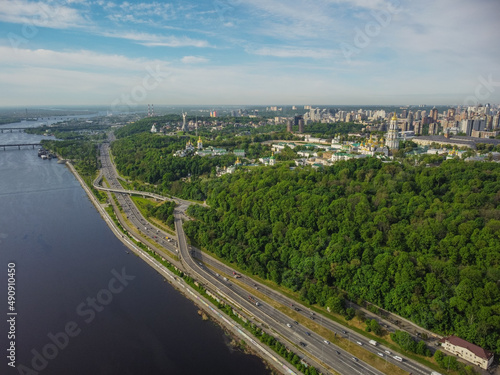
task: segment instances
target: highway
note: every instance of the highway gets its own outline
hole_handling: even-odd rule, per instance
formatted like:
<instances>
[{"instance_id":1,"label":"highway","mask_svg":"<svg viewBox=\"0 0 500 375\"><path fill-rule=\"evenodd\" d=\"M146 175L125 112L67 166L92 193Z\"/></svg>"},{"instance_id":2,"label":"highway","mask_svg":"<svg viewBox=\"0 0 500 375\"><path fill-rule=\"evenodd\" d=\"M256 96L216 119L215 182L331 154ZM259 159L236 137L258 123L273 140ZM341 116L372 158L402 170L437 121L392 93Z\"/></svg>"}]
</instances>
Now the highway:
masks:
<instances>
[{"instance_id":1,"label":"highway","mask_svg":"<svg viewBox=\"0 0 500 375\"><path fill-rule=\"evenodd\" d=\"M117 199L129 221L145 236L157 245L155 251L160 254L167 251L178 256L187 273L204 284L211 291L225 296L227 300L240 307L258 323L296 353L305 353L305 360L326 374L330 371L311 358L315 358L340 374L382 374L382 373L333 344L326 341L326 339L296 323L289 317L252 295L246 290L233 283L231 279L224 280L222 274L233 275L234 270L205 254L188 246L182 227L182 218L191 202L173 198L178 204L174 213L177 238L154 227L142 216L131 199L129 194L142 192L125 191L118 181L118 175L109 155L109 144L102 144L101 149L102 174L110 185L107 189L95 186L103 190L116 192ZM266 287L246 277L238 279L275 301L294 309L308 319L313 319L317 323L330 330L338 336L351 341L351 345L362 344L363 348L413 374L430 374L431 370L398 354L387 354L390 350L380 345L374 346L368 343L368 339L342 326L315 314L309 309ZM149 193L143 195L153 196L157 199L169 199ZM396 355L403 358L402 362L395 360ZM204 265L209 265L214 271ZM193 256L199 260L194 261Z\"/></svg>"}]
</instances>

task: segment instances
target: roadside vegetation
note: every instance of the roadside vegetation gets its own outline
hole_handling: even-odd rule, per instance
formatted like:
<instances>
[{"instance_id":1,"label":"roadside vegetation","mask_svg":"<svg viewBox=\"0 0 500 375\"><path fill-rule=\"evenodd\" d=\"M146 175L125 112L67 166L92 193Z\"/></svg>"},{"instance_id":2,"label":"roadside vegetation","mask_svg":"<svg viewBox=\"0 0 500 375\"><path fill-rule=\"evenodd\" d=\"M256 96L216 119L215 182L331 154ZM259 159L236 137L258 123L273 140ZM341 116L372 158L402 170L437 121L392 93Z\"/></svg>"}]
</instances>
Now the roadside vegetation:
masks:
<instances>
[{"instance_id":1,"label":"roadside vegetation","mask_svg":"<svg viewBox=\"0 0 500 375\"><path fill-rule=\"evenodd\" d=\"M450 160L428 155L407 161L401 156L398 162L384 163L376 159L342 161L320 171L308 167L291 170L286 162L276 167L258 168L213 179L215 165L231 165L236 158L232 155L210 158L174 158L172 152L183 148L189 138L165 137L149 134L149 124L134 124L136 131L113 143L113 154L119 170L133 181L132 185L159 192L207 202L210 207L191 206L188 213L197 220L185 224L186 233L196 245L234 264L246 272L274 282L298 294L306 304L323 306L352 320L356 313L345 304L349 300L362 304L367 301L406 318L425 328L444 335L453 334L500 354L500 209L500 166L496 163ZM241 137L218 136L204 139L204 144L228 144L251 151L263 145L253 143L252 134ZM415 348L409 347L395 336L394 340L407 350L428 355L422 344L415 342ZM369 321L365 328L377 334L380 327Z\"/></svg>"},{"instance_id":2,"label":"roadside vegetation","mask_svg":"<svg viewBox=\"0 0 500 375\"><path fill-rule=\"evenodd\" d=\"M362 302L366 300L409 319L426 328L444 334L454 333L489 350L500 352L500 294L497 282L500 278L500 217L498 207L500 200L500 165L493 163L468 163L452 160L433 167L380 162L374 159L340 162L322 171L305 168L291 171L286 167L256 169L253 173L238 173L208 182L206 188L209 207L191 206L188 213L199 220L186 223L186 233L200 246L236 264L241 268L298 292L304 302L328 307L351 318L353 313L346 307L346 299Z\"/></svg>"}]
</instances>

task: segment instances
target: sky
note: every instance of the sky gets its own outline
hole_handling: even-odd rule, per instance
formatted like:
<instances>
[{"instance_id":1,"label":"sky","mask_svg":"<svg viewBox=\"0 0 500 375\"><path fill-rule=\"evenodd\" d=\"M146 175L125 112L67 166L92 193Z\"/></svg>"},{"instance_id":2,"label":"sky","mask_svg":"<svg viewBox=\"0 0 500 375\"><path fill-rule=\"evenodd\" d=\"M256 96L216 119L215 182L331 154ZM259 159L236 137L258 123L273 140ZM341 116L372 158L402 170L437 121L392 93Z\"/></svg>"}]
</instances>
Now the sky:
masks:
<instances>
[{"instance_id":1,"label":"sky","mask_svg":"<svg viewBox=\"0 0 500 375\"><path fill-rule=\"evenodd\" d=\"M73 105L103 105L113 109L151 104L160 105L322 105L470 105L480 103L500 104L500 52L498 38L500 34L500 0L292 0L127 1L77 0L0 0L0 106Z\"/></svg>"}]
</instances>

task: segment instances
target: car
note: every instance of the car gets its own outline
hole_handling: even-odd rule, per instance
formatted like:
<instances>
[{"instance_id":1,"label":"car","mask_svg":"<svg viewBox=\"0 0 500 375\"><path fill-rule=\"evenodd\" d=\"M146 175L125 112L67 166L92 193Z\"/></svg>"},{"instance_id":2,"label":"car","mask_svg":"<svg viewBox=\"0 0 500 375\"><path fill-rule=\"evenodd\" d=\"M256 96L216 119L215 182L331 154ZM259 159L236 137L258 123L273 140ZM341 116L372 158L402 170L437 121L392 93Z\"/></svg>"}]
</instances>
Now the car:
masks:
<instances>
[{"instance_id":1,"label":"car","mask_svg":"<svg viewBox=\"0 0 500 375\"><path fill-rule=\"evenodd\" d=\"M356 362L358 362L358 359L354 357L352 357L352 361L353 360Z\"/></svg>"},{"instance_id":2,"label":"car","mask_svg":"<svg viewBox=\"0 0 500 375\"><path fill-rule=\"evenodd\" d=\"M329 341L325 340L324 339L324 343L328 345L329 343L330 345Z\"/></svg>"},{"instance_id":3,"label":"car","mask_svg":"<svg viewBox=\"0 0 500 375\"><path fill-rule=\"evenodd\" d=\"M385 350L385 354L386 353L390 355L391 353L389 350Z\"/></svg>"},{"instance_id":4,"label":"car","mask_svg":"<svg viewBox=\"0 0 500 375\"><path fill-rule=\"evenodd\" d=\"M344 330L341 331L345 334L346 334L348 333Z\"/></svg>"},{"instance_id":5,"label":"car","mask_svg":"<svg viewBox=\"0 0 500 375\"><path fill-rule=\"evenodd\" d=\"M306 347L307 345L307 344L303 342L299 342L299 343L302 347Z\"/></svg>"},{"instance_id":6,"label":"car","mask_svg":"<svg viewBox=\"0 0 500 375\"><path fill-rule=\"evenodd\" d=\"M293 322L298 325L299 323L296 321Z\"/></svg>"},{"instance_id":7,"label":"car","mask_svg":"<svg viewBox=\"0 0 500 375\"><path fill-rule=\"evenodd\" d=\"M295 311L300 311L300 309L296 307L295 308L294 307Z\"/></svg>"},{"instance_id":8,"label":"car","mask_svg":"<svg viewBox=\"0 0 500 375\"><path fill-rule=\"evenodd\" d=\"M292 328L291 324L287 323L286 325L290 328Z\"/></svg>"},{"instance_id":9,"label":"car","mask_svg":"<svg viewBox=\"0 0 500 375\"><path fill-rule=\"evenodd\" d=\"M384 354L380 352L376 353L381 357L384 357Z\"/></svg>"},{"instance_id":10,"label":"car","mask_svg":"<svg viewBox=\"0 0 500 375\"><path fill-rule=\"evenodd\" d=\"M336 352L339 356L341 353L337 350L336 351Z\"/></svg>"},{"instance_id":11,"label":"car","mask_svg":"<svg viewBox=\"0 0 500 375\"><path fill-rule=\"evenodd\" d=\"M359 341L356 341L357 344L361 346L363 345L363 343Z\"/></svg>"},{"instance_id":12,"label":"car","mask_svg":"<svg viewBox=\"0 0 500 375\"><path fill-rule=\"evenodd\" d=\"M310 332L306 332L308 331L304 332L307 334L305 335L311 336Z\"/></svg>"}]
</instances>

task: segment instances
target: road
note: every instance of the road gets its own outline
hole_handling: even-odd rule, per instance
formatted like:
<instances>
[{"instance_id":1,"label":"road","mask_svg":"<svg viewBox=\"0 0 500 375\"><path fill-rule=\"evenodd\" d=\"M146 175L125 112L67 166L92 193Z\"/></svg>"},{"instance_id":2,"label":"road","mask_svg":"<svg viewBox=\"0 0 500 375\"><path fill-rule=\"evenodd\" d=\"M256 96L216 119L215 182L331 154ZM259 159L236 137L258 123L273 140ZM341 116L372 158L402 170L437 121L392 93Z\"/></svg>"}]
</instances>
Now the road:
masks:
<instances>
[{"instance_id":1,"label":"road","mask_svg":"<svg viewBox=\"0 0 500 375\"><path fill-rule=\"evenodd\" d=\"M324 372L329 371L310 357L316 358L341 374L382 374L381 372L355 358L349 353L331 343L325 343L326 339L296 323L287 316L268 304L260 301L257 307L255 303L257 299L249 295L248 291L234 284L229 280L224 280L220 274L232 275L234 270L209 256L188 246L182 227L182 218L187 208L192 202L171 198L178 203L174 213L177 239L165 239L172 236L153 226L141 215L129 196L133 192L124 190L118 180L118 175L109 157L108 144L102 144L101 152L102 173L110 185L109 191L114 191L120 204L129 220L143 236L147 237L157 244L155 251L159 253L167 251L180 257L182 263L188 274L202 282L209 290L224 295L227 299L243 309L258 322L269 328L267 332L272 333L284 342L279 336L286 337L288 341L287 346L297 352L305 353L307 357L305 360ZM325 318L315 315L311 310L291 300L277 292L246 277L238 279L253 288L258 288L259 292L264 294L275 301L294 309L308 319L314 319L316 323L349 340L356 346L359 341L366 350L382 357L388 362L392 363L405 370L414 374L430 374L431 370L400 355L405 360L401 362L394 359L395 354L387 354L388 349L380 345L376 346L370 345L365 337L354 332ZM203 264L209 265L217 271L207 268ZM168 199L160 196L153 195L158 199ZM195 261L192 255L201 261Z\"/></svg>"}]
</instances>

